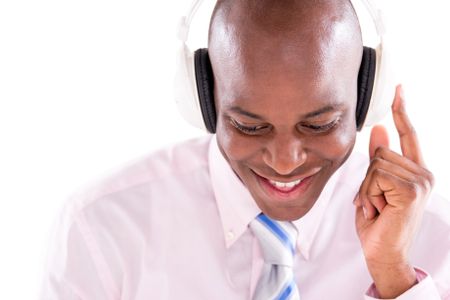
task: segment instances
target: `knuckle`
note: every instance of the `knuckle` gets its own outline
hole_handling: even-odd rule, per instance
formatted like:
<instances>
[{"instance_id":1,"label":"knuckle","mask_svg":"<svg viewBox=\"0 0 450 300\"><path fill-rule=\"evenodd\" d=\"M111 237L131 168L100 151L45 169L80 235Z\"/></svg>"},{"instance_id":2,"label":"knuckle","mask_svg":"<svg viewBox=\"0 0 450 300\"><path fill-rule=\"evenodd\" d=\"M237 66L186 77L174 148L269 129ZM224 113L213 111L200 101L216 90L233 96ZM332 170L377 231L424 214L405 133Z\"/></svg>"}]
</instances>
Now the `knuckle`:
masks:
<instances>
[{"instance_id":1,"label":"knuckle","mask_svg":"<svg viewBox=\"0 0 450 300\"><path fill-rule=\"evenodd\" d=\"M428 184L428 179L423 176L419 176L421 177L418 177L417 181L417 185L419 186L421 190L427 190Z\"/></svg>"},{"instance_id":2,"label":"knuckle","mask_svg":"<svg viewBox=\"0 0 450 300\"><path fill-rule=\"evenodd\" d=\"M375 156L377 157L381 156L382 150L382 146L380 146L376 148L375 152Z\"/></svg>"},{"instance_id":3,"label":"knuckle","mask_svg":"<svg viewBox=\"0 0 450 300\"><path fill-rule=\"evenodd\" d=\"M418 180L420 184L426 192L427 191L431 191L435 184L435 179L434 174L430 171L424 168L422 173Z\"/></svg>"},{"instance_id":4,"label":"knuckle","mask_svg":"<svg viewBox=\"0 0 450 300\"><path fill-rule=\"evenodd\" d=\"M417 137L417 133L415 127L411 124L409 124L408 127L408 132L411 137L415 138Z\"/></svg>"},{"instance_id":5,"label":"knuckle","mask_svg":"<svg viewBox=\"0 0 450 300\"><path fill-rule=\"evenodd\" d=\"M374 176L382 176L386 173L381 169L379 168L375 168L373 171Z\"/></svg>"},{"instance_id":6,"label":"knuckle","mask_svg":"<svg viewBox=\"0 0 450 300\"><path fill-rule=\"evenodd\" d=\"M376 156L376 157L373 158L371 162L371 169L373 170L377 170L383 165L384 161L381 157Z\"/></svg>"},{"instance_id":7,"label":"knuckle","mask_svg":"<svg viewBox=\"0 0 450 300\"><path fill-rule=\"evenodd\" d=\"M413 200L417 199L422 192L422 190L419 183L414 182L410 182L408 185L408 193L411 200Z\"/></svg>"},{"instance_id":8,"label":"knuckle","mask_svg":"<svg viewBox=\"0 0 450 300\"><path fill-rule=\"evenodd\" d=\"M436 181L434 174L431 171L427 170L426 169L425 177L426 175L427 183L427 187L430 191L435 185Z\"/></svg>"},{"instance_id":9,"label":"knuckle","mask_svg":"<svg viewBox=\"0 0 450 300\"><path fill-rule=\"evenodd\" d=\"M408 136L414 137L417 136L416 130L412 124L410 123L406 124L405 123L405 127L400 134L401 139L402 138Z\"/></svg>"},{"instance_id":10,"label":"knuckle","mask_svg":"<svg viewBox=\"0 0 450 300\"><path fill-rule=\"evenodd\" d=\"M388 149L388 148L384 146L380 146L376 149L375 154L375 156L383 158L386 156Z\"/></svg>"}]
</instances>

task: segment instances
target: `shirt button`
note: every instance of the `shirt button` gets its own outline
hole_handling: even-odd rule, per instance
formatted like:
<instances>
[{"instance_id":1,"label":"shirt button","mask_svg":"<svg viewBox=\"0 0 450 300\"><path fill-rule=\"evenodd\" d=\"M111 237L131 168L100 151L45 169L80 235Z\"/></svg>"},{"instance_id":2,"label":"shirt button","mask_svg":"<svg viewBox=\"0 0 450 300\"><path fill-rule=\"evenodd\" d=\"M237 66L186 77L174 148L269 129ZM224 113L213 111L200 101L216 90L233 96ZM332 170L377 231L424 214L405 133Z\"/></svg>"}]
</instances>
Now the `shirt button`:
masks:
<instances>
[{"instance_id":1,"label":"shirt button","mask_svg":"<svg viewBox=\"0 0 450 300\"><path fill-rule=\"evenodd\" d=\"M227 232L226 236L228 240L232 240L235 236L234 232L230 230L230 231Z\"/></svg>"}]
</instances>

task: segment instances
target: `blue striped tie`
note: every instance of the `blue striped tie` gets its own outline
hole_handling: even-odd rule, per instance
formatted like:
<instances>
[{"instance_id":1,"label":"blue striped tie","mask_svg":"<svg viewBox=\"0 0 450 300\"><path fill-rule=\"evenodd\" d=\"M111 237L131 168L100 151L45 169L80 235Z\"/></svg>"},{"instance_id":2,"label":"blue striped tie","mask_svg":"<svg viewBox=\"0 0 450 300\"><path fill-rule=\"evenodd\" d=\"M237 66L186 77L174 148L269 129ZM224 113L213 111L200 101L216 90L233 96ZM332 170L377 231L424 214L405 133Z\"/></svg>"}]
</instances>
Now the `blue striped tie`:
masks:
<instances>
[{"instance_id":1,"label":"blue striped tie","mask_svg":"<svg viewBox=\"0 0 450 300\"><path fill-rule=\"evenodd\" d=\"M277 221L273 220L261 213L258 217L250 223L250 227L259 241L264 258L265 263L252 300L299 300L300 298L297 286L296 286L292 267L294 258L297 233L295 226L291 222Z\"/></svg>"}]
</instances>

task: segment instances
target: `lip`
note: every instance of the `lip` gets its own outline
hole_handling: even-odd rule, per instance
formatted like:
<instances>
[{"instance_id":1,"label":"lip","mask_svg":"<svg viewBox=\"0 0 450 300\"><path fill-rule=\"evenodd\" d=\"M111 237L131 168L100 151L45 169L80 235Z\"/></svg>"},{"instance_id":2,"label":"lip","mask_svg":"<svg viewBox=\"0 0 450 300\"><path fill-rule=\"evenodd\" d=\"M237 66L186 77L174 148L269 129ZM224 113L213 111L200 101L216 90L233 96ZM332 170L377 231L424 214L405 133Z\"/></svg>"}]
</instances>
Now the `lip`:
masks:
<instances>
[{"instance_id":1,"label":"lip","mask_svg":"<svg viewBox=\"0 0 450 300\"><path fill-rule=\"evenodd\" d=\"M268 178L262 176L253 171L256 177L259 184L266 194L276 201L287 201L295 199L306 192L312 181L314 177L321 169L317 169L309 175L296 178L289 179L289 181L282 180L270 179L273 180L283 182L291 182L296 180L301 179L300 183L288 191L281 190L277 188L270 183Z\"/></svg>"}]
</instances>

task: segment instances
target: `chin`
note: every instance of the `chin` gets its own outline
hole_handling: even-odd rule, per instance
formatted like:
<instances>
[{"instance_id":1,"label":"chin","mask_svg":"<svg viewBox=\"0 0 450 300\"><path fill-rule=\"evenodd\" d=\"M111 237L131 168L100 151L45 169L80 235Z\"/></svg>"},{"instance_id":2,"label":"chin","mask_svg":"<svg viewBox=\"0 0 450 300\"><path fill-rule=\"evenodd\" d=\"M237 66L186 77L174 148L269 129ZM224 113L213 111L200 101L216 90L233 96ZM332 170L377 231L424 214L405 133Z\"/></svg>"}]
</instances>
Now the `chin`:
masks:
<instances>
[{"instance_id":1,"label":"chin","mask_svg":"<svg viewBox=\"0 0 450 300\"><path fill-rule=\"evenodd\" d=\"M294 221L299 219L306 215L311 209L314 205L318 198L308 199L306 201L302 199L297 202L290 205L282 204L278 205L274 204L272 199L260 199L256 198L255 201L263 213L269 217L275 220L286 221Z\"/></svg>"},{"instance_id":2,"label":"chin","mask_svg":"<svg viewBox=\"0 0 450 300\"><path fill-rule=\"evenodd\" d=\"M304 216L309 212L310 208L292 208L288 209L273 209L266 212L263 211L263 213L272 219L280 221L295 221L302 218Z\"/></svg>"}]
</instances>

